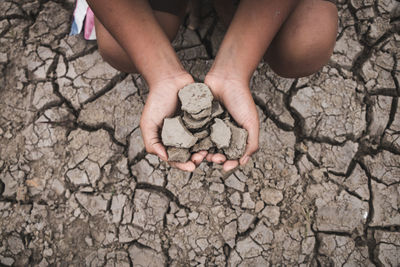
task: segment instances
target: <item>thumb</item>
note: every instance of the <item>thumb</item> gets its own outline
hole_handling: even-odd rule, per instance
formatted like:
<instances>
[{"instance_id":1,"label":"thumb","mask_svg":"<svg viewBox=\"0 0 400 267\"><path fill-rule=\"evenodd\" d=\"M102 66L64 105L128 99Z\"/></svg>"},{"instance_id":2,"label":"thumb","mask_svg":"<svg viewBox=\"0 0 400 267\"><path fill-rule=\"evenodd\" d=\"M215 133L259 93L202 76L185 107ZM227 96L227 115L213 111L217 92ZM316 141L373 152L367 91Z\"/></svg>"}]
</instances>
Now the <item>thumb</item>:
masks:
<instances>
[{"instance_id":1,"label":"thumb","mask_svg":"<svg viewBox=\"0 0 400 267\"><path fill-rule=\"evenodd\" d=\"M244 154L240 160L240 165L245 165L249 160L251 155L257 151L259 147L259 130L258 123L254 124L256 125L252 125L246 129L248 131L248 135L246 149L244 153Z\"/></svg>"},{"instance_id":2,"label":"thumb","mask_svg":"<svg viewBox=\"0 0 400 267\"><path fill-rule=\"evenodd\" d=\"M146 151L149 153L157 155L161 160L166 161L167 161L168 158L166 150L161 141L159 137L157 125L153 125L145 123L141 123L140 127L142 132L143 139Z\"/></svg>"},{"instance_id":3,"label":"thumb","mask_svg":"<svg viewBox=\"0 0 400 267\"><path fill-rule=\"evenodd\" d=\"M160 143L155 143L154 145L153 143L154 154L156 154L161 160L166 161L168 160L168 158L166 150L164 146Z\"/></svg>"}]
</instances>

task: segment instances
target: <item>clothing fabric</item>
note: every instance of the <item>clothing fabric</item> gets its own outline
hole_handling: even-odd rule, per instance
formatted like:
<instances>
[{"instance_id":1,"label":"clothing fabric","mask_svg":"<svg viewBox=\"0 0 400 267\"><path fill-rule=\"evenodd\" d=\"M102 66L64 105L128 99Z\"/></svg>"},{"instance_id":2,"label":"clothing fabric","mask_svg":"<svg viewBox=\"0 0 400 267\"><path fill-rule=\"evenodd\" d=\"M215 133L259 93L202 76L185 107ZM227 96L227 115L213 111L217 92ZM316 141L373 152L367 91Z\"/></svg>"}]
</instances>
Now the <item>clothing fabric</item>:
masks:
<instances>
[{"instance_id":1,"label":"clothing fabric","mask_svg":"<svg viewBox=\"0 0 400 267\"><path fill-rule=\"evenodd\" d=\"M94 15L92 11L85 0L76 0L75 11L74 9L73 17L73 21L71 27L70 35L74 35L79 34L83 31L84 31L84 38L87 40L95 40L96 38L96 34L94 24Z\"/></svg>"},{"instance_id":2,"label":"clothing fabric","mask_svg":"<svg viewBox=\"0 0 400 267\"><path fill-rule=\"evenodd\" d=\"M75 9L73 15L73 21L71 27L70 35L80 34L83 29L84 35L85 40L96 40L96 35L94 21L94 13L87 4L86 0L76 0L76 4ZM182 6L186 5L188 0L168 0L170 1L162 0L149 0L151 7L155 10L164 12L172 14L178 16L181 11ZM323 0L331 2L336 5L338 0Z\"/></svg>"},{"instance_id":3,"label":"clothing fabric","mask_svg":"<svg viewBox=\"0 0 400 267\"><path fill-rule=\"evenodd\" d=\"M71 26L70 35L74 35L79 34L83 31L85 40L96 40L96 35L94 21L94 14L93 12L85 0L76 0L75 9L73 15L73 21ZM182 13L182 7L186 4L188 0L171 0L167 1L163 0L149 0L149 4L150 4L153 10L169 13L178 16L181 11Z\"/></svg>"},{"instance_id":4,"label":"clothing fabric","mask_svg":"<svg viewBox=\"0 0 400 267\"><path fill-rule=\"evenodd\" d=\"M149 0L149 2L153 10L155 10L172 14L178 16L182 11L182 7L186 7L188 0Z\"/></svg>"}]
</instances>

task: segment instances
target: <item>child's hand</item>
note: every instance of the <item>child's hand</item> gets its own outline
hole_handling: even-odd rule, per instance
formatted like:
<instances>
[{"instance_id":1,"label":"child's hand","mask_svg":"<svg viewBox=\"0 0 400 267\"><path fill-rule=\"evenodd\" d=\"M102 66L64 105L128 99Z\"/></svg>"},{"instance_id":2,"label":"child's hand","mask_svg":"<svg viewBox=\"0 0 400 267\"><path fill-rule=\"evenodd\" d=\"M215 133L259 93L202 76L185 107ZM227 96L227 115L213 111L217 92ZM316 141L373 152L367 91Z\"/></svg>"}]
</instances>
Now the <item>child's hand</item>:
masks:
<instances>
[{"instance_id":1,"label":"child's hand","mask_svg":"<svg viewBox=\"0 0 400 267\"><path fill-rule=\"evenodd\" d=\"M192 77L186 73L169 78L160 80L150 86L150 91L143 110L141 118L140 125L146 150L148 153L155 154L163 160L166 161L168 160L167 152L161 141L160 136L164 118L172 116L175 112L178 106L178 91L186 85L194 82ZM203 160L207 153L202 152L192 155L192 160L185 163L173 162L169 162L170 165L185 171L193 171L198 163L199 163Z\"/></svg>"},{"instance_id":2,"label":"child's hand","mask_svg":"<svg viewBox=\"0 0 400 267\"><path fill-rule=\"evenodd\" d=\"M251 155L258 150L259 138L259 122L257 110L248 85L245 81L241 81L232 79L222 78L214 74L209 73L206 77L205 82L210 88L215 98L223 104L226 109L237 123L241 127L242 127L248 131L248 136L246 149L244 154L240 160L226 160L225 156L221 154L209 154L205 157L208 161L212 161L218 163L223 163L223 170L228 171L236 167L239 163L243 165L247 163Z\"/></svg>"}]
</instances>

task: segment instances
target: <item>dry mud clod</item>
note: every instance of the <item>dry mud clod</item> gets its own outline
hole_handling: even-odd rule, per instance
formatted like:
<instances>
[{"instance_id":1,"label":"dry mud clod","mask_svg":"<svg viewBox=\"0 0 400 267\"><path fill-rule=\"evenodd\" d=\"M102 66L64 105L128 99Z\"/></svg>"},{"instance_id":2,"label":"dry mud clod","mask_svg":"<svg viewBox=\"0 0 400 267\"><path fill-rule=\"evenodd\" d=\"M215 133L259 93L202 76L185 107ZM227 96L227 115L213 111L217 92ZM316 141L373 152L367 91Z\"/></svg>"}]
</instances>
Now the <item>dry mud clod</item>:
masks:
<instances>
[{"instance_id":1,"label":"dry mud clod","mask_svg":"<svg viewBox=\"0 0 400 267\"><path fill-rule=\"evenodd\" d=\"M229 126L231 133L231 139L230 146L226 148L222 149L224 150L224 154L226 155L228 159L236 159L241 157L245 151L248 134L246 130L242 128L237 127L232 123L228 121L228 122L225 123Z\"/></svg>"},{"instance_id":2,"label":"dry mud clod","mask_svg":"<svg viewBox=\"0 0 400 267\"><path fill-rule=\"evenodd\" d=\"M201 140L193 146L190 150L192 152L198 152L204 150L208 150L213 147L213 142L212 142L210 137L209 136Z\"/></svg>"},{"instance_id":3,"label":"dry mud clod","mask_svg":"<svg viewBox=\"0 0 400 267\"><path fill-rule=\"evenodd\" d=\"M216 145L218 149L225 148L229 147L229 146L231 139L231 131L228 125L226 125L224 121L220 119L216 118L214 123L211 127L211 139Z\"/></svg>"},{"instance_id":4,"label":"dry mud clod","mask_svg":"<svg viewBox=\"0 0 400 267\"><path fill-rule=\"evenodd\" d=\"M201 128L207 124L211 119L211 117L206 117L198 120L193 118L191 115L186 112L184 112L184 114L182 118L185 125L188 129L192 130L196 130Z\"/></svg>"},{"instance_id":5,"label":"dry mud clod","mask_svg":"<svg viewBox=\"0 0 400 267\"><path fill-rule=\"evenodd\" d=\"M193 83L186 86L179 91L178 95L181 102L181 109L191 114L199 114L203 111L211 108L212 104L213 96L206 84L200 83ZM200 117L203 117L203 113Z\"/></svg>"},{"instance_id":6,"label":"dry mud clod","mask_svg":"<svg viewBox=\"0 0 400 267\"><path fill-rule=\"evenodd\" d=\"M165 146L173 146L179 148L189 148L193 146L197 142L197 138L192 135L185 127L180 117L173 118L168 118L164 119L164 122L162 132L162 140Z\"/></svg>"},{"instance_id":7,"label":"dry mud clod","mask_svg":"<svg viewBox=\"0 0 400 267\"><path fill-rule=\"evenodd\" d=\"M169 161L180 162L186 162L190 159L191 153L190 155L189 149L172 147L167 148L168 158Z\"/></svg>"},{"instance_id":8,"label":"dry mud clod","mask_svg":"<svg viewBox=\"0 0 400 267\"><path fill-rule=\"evenodd\" d=\"M218 117L224 114L224 110L218 101L214 100L211 92L207 85L200 83L193 83L182 88L178 94L181 104L182 113L174 118L165 118L162 130L162 142L167 147L168 157L170 161L176 161L183 162L187 161L190 157L189 151L193 153L205 150L213 153L216 148L230 159L239 159L243 154L246 146L247 136L247 131L234 125L231 117L226 113L223 120Z\"/></svg>"}]
</instances>

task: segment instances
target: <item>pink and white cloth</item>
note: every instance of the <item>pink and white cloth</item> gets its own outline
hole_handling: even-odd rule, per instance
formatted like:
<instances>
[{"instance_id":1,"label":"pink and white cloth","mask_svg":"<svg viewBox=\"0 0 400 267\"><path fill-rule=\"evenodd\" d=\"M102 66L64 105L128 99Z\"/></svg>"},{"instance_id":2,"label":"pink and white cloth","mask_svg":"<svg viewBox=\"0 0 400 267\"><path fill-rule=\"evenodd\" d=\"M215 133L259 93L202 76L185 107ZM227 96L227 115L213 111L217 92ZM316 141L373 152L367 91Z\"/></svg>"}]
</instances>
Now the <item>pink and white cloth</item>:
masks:
<instances>
[{"instance_id":1,"label":"pink and white cloth","mask_svg":"<svg viewBox=\"0 0 400 267\"><path fill-rule=\"evenodd\" d=\"M73 16L73 20L71 28L70 35L72 35L79 34L83 29L84 33L84 38L87 40L94 40L96 39L96 35L94 23L94 16L93 12L88 5L86 1L87 0L76 0L76 4Z\"/></svg>"}]
</instances>

